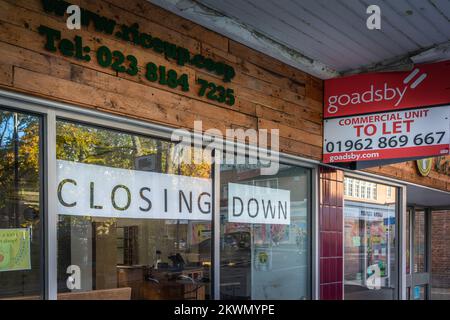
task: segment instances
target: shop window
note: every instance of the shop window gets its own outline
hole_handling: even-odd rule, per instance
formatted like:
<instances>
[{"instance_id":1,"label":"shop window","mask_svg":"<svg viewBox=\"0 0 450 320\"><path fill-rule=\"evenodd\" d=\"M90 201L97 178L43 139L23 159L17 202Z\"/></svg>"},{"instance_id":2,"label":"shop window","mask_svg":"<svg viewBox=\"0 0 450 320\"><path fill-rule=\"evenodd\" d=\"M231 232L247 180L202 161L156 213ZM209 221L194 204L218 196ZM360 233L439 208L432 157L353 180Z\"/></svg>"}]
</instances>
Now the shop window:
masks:
<instances>
[{"instance_id":1,"label":"shop window","mask_svg":"<svg viewBox=\"0 0 450 320\"><path fill-rule=\"evenodd\" d=\"M361 197L360 196L360 180L354 179L354 192L353 196L357 198Z\"/></svg>"},{"instance_id":2,"label":"shop window","mask_svg":"<svg viewBox=\"0 0 450 320\"><path fill-rule=\"evenodd\" d=\"M391 187L387 187L386 190L387 194L387 198L391 198L392 196L392 188Z\"/></svg>"},{"instance_id":3,"label":"shop window","mask_svg":"<svg viewBox=\"0 0 450 320\"><path fill-rule=\"evenodd\" d=\"M212 202L211 163L194 165L185 160L181 161L180 152L173 143L138 135L63 121L57 121L58 243L58 292L86 292L124 287L131 288L131 299L210 299L211 233Z\"/></svg>"},{"instance_id":4,"label":"shop window","mask_svg":"<svg viewBox=\"0 0 450 320\"><path fill-rule=\"evenodd\" d=\"M117 261L118 265L127 265L132 266L138 264L138 258L139 254L138 247L138 236L139 226L127 226L123 227L117 227L117 255L118 259Z\"/></svg>"},{"instance_id":5,"label":"shop window","mask_svg":"<svg viewBox=\"0 0 450 320\"><path fill-rule=\"evenodd\" d=\"M227 194L221 194L221 211L220 256L221 260L220 281L220 294L222 299L310 299L310 254L310 234L309 223L311 200L311 173L309 169L281 164L278 174L270 177L261 175L260 169L251 168L244 170L228 166L221 166L221 190L227 190Z\"/></svg>"},{"instance_id":6,"label":"shop window","mask_svg":"<svg viewBox=\"0 0 450 320\"><path fill-rule=\"evenodd\" d=\"M40 163L41 155L41 121L40 117L23 113L0 110L0 246L0 298L20 298L25 297L33 299L38 299L42 297L42 266L41 197L41 167Z\"/></svg>"},{"instance_id":7,"label":"shop window","mask_svg":"<svg viewBox=\"0 0 450 320\"><path fill-rule=\"evenodd\" d=\"M360 186L360 196L363 200L364 199L370 198L370 196L366 195L366 183L365 181L361 181Z\"/></svg>"},{"instance_id":8,"label":"shop window","mask_svg":"<svg viewBox=\"0 0 450 320\"><path fill-rule=\"evenodd\" d=\"M348 183L347 181L348 187L348 193L347 195L351 197L353 196L354 188L353 183L353 179L348 179Z\"/></svg>"},{"instance_id":9,"label":"shop window","mask_svg":"<svg viewBox=\"0 0 450 320\"><path fill-rule=\"evenodd\" d=\"M396 298L397 261L395 244L396 234L397 208L397 200L394 193L392 198L382 197L375 197L377 188L386 188L387 186L357 179L352 179L361 191L359 200L345 194L344 198L344 299L392 299ZM371 190L371 195L367 195L367 190Z\"/></svg>"},{"instance_id":10,"label":"shop window","mask_svg":"<svg viewBox=\"0 0 450 320\"><path fill-rule=\"evenodd\" d=\"M377 192L378 192L377 188L377 184L375 183L371 183L372 195L372 200L377 200ZM389 197L389 199L392 199L392 191L391 194ZM390 191L392 187L388 187L388 188Z\"/></svg>"},{"instance_id":11,"label":"shop window","mask_svg":"<svg viewBox=\"0 0 450 320\"><path fill-rule=\"evenodd\" d=\"M346 178L344 182L344 195L350 197L362 199L377 200L377 184L366 181L361 181L357 179Z\"/></svg>"}]
</instances>

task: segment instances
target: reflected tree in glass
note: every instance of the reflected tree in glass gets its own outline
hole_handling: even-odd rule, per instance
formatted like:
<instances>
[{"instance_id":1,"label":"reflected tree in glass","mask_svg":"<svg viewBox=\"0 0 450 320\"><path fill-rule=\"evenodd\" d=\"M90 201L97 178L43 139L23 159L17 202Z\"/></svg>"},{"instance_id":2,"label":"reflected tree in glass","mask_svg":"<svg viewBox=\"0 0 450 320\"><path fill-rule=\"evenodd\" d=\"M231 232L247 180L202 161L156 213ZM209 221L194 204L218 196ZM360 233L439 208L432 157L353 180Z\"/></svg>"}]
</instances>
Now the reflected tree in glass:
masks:
<instances>
[{"instance_id":1,"label":"reflected tree in glass","mask_svg":"<svg viewBox=\"0 0 450 320\"><path fill-rule=\"evenodd\" d=\"M40 119L36 116L0 110L0 229L5 230L18 228L27 229L30 235L30 248L31 270L3 270L0 274L0 297L7 296L12 297L30 295L39 296L41 292L40 283L41 271L40 262L41 258L40 253L40 181Z\"/></svg>"}]
</instances>

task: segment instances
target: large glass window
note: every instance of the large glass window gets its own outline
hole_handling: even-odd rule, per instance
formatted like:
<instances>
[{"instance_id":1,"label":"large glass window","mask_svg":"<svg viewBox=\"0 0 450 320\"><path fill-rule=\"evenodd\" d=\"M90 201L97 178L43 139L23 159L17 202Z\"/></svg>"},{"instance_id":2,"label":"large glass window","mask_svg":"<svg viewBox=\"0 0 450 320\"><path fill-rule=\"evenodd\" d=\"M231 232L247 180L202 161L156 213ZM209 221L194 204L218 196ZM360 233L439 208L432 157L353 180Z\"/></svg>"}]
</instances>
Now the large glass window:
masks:
<instances>
[{"instance_id":1,"label":"large glass window","mask_svg":"<svg viewBox=\"0 0 450 320\"><path fill-rule=\"evenodd\" d=\"M42 297L41 238L41 181L40 177L41 171L40 159L41 159L40 135L41 125L40 117L23 113L11 112L0 109L0 298L38 298Z\"/></svg>"},{"instance_id":2,"label":"large glass window","mask_svg":"<svg viewBox=\"0 0 450 320\"><path fill-rule=\"evenodd\" d=\"M396 237L397 213L397 205L396 192L392 193L391 197L387 197L386 188L394 188L386 185L371 183L357 179L352 179L356 186L369 186L377 193L369 197L363 197L360 192L353 195L344 194L344 299L394 299L395 295L397 276ZM350 179L346 177L344 184Z\"/></svg>"},{"instance_id":3,"label":"large glass window","mask_svg":"<svg viewBox=\"0 0 450 320\"><path fill-rule=\"evenodd\" d=\"M131 288L131 299L210 299L211 235L212 199L210 162L194 165L179 160L181 156L173 143L137 135L63 121L57 122L58 209L58 292L91 292L97 290L109 290L122 287Z\"/></svg>"},{"instance_id":4,"label":"large glass window","mask_svg":"<svg viewBox=\"0 0 450 320\"><path fill-rule=\"evenodd\" d=\"M310 299L310 236L311 173L309 169L287 165L281 165L277 175L269 176L261 175L260 166L235 166L221 165L221 185L220 220L221 229L220 256L221 260L220 281L220 293L222 299Z\"/></svg>"}]
</instances>

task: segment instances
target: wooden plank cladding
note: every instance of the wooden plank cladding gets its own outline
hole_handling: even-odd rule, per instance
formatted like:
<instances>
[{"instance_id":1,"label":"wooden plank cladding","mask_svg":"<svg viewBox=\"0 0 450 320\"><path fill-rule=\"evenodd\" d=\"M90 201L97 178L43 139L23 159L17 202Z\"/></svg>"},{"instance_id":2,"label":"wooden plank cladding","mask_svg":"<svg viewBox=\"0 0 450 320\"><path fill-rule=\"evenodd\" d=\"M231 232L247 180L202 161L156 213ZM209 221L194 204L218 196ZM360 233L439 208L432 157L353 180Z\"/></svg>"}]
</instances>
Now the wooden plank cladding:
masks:
<instances>
[{"instance_id":1,"label":"wooden plank cladding","mask_svg":"<svg viewBox=\"0 0 450 320\"><path fill-rule=\"evenodd\" d=\"M378 167L366 169L366 171L377 174L390 177L404 181L427 186L432 188L450 191L450 156L441 156L439 157L434 157L433 159L431 172L426 176L420 175L417 166L416 161L411 161Z\"/></svg>"},{"instance_id":2,"label":"wooden plank cladding","mask_svg":"<svg viewBox=\"0 0 450 320\"><path fill-rule=\"evenodd\" d=\"M143 0L122 1L112 0L72 0L67 3L76 4L89 12L89 23L82 26L81 30L69 30L66 26L66 16L60 13L65 4L58 0L0 0L0 83L1 87L47 98L71 103L84 107L171 126L192 129L196 120L203 120L203 129L217 128L223 131L227 128L280 129L280 149L285 152L317 160L321 160L322 136L322 81L240 44ZM124 70L114 69L108 59L108 54L124 56ZM119 36L117 32L123 31L124 26L138 30L136 35L145 40L134 42L132 30L129 36ZM216 96L209 94L208 86L212 83L218 87ZM169 70L177 75L170 85ZM187 51L190 59L180 60ZM163 74L168 78L161 82ZM101 26L98 19L104 19Z\"/></svg>"},{"instance_id":3,"label":"wooden plank cladding","mask_svg":"<svg viewBox=\"0 0 450 320\"><path fill-rule=\"evenodd\" d=\"M89 12L88 22L79 30L69 30L66 26L66 16L60 12L65 4L59 0L0 0L0 87L53 100L71 103L79 106L174 127L193 129L195 120L203 120L203 130L216 128L224 132L228 128L278 129L280 133L280 151L316 160L322 159L323 81L154 5L145 0L69 0ZM373 173L450 191L449 171L432 171L428 177L419 176L414 161L366 170ZM123 60L122 65L114 66L114 58ZM214 86L217 93L210 94ZM125 26L128 34L123 34Z\"/></svg>"}]
</instances>

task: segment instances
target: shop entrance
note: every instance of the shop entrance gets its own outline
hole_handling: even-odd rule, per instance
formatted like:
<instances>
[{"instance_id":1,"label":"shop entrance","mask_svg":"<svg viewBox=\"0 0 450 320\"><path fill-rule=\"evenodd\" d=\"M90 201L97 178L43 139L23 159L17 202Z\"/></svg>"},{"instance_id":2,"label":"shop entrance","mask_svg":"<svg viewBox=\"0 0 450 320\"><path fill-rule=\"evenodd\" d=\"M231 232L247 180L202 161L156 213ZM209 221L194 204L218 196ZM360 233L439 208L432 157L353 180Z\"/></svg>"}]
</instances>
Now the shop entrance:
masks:
<instances>
[{"instance_id":1,"label":"shop entrance","mask_svg":"<svg viewBox=\"0 0 450 320\"><path fill-rule=\"evenodd\" d=\"M410 207L407 212L406 229L406 256L407 262L406 266L407 276L406 280L407 292L407 298L411 300L426 300L430 298L431 287L430 284L431 278L430 274L431 270L431 257L430 253L431 243L431 208Z\"/></svg>"},{"instance_id":2,"label":"shop entrance","mask_svg":"<svg viewBox=\"0 0 450 320\"><path fill-rule=\"evenodd\" d=\"M406 298L411 300L446 299L450 298L450 271L448 267L450 260L449 256L450 248L450 210L450 193L415 185L407 185L407 194L408 208L406 214L405 226L406 248L405 252L406 270Z\"/></svg>"}]
</instances>

